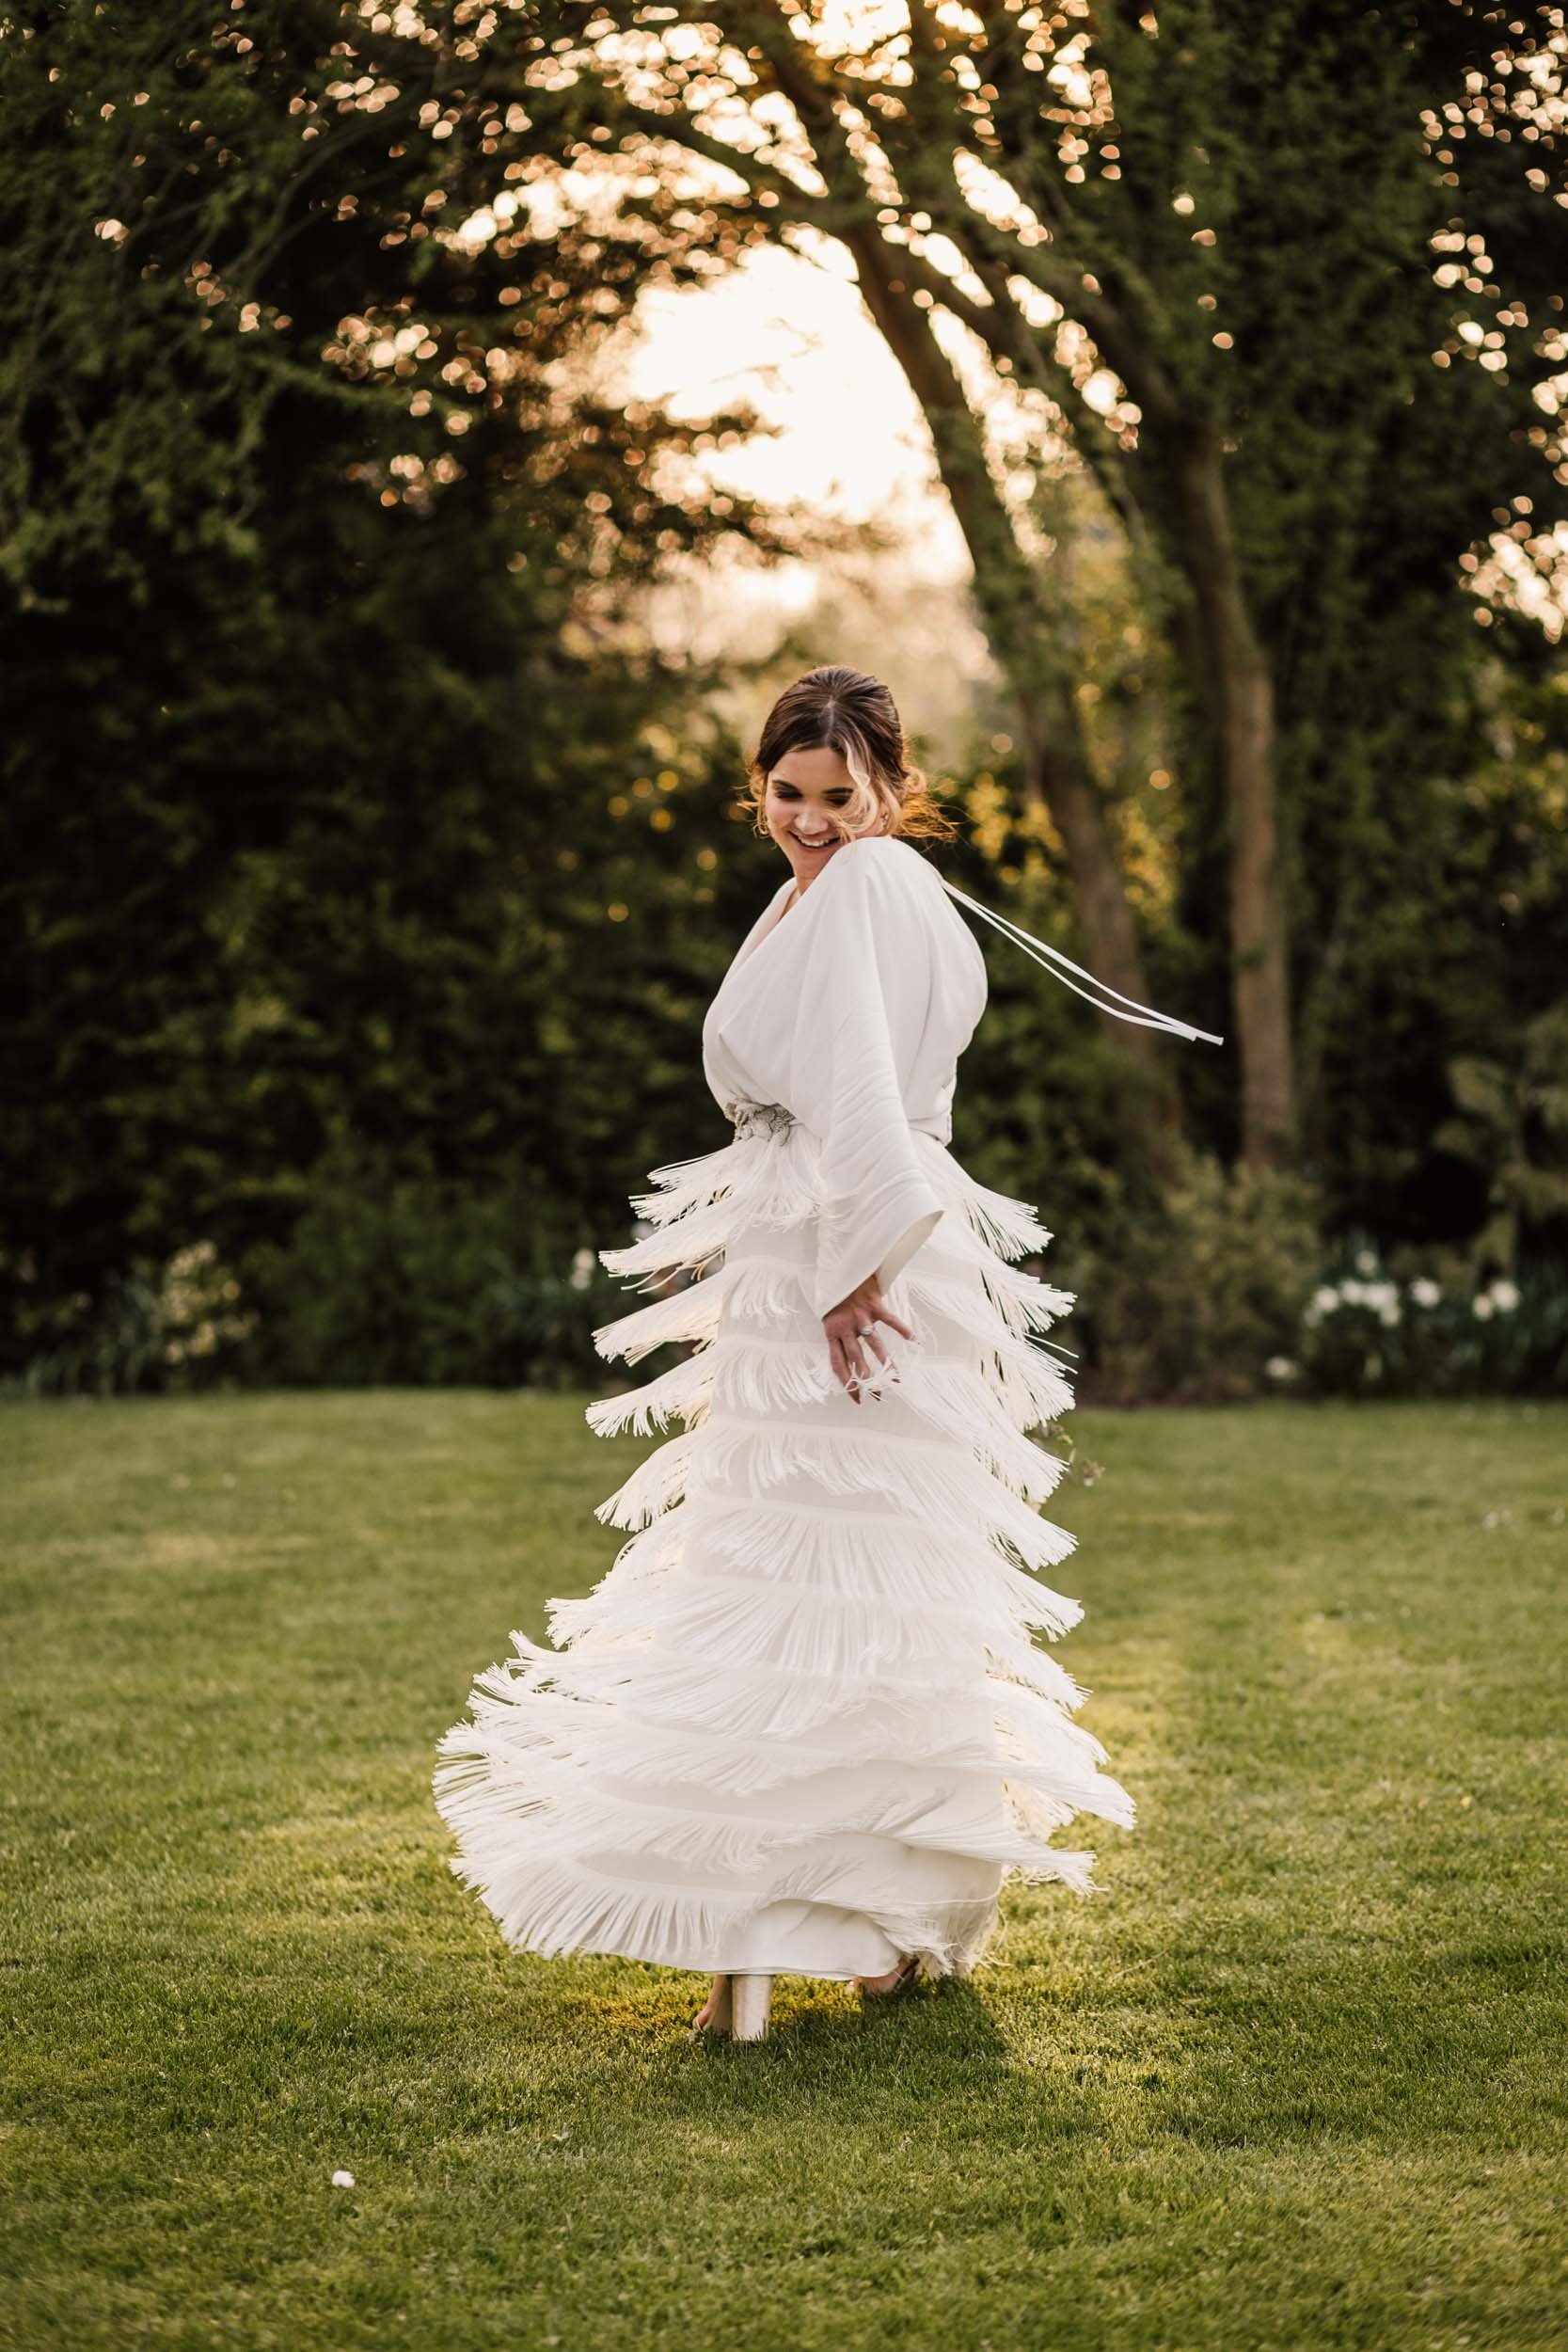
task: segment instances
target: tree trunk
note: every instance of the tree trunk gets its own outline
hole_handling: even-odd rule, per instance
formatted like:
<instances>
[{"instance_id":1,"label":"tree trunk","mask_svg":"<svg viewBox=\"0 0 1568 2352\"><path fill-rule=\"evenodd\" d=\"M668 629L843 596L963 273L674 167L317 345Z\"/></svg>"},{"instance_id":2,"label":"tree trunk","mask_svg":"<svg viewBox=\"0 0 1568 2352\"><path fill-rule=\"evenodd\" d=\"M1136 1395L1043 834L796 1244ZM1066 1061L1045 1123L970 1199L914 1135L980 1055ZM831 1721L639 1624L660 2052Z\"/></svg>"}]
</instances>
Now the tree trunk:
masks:
<instances>
[{"instance_id":1,"label":"tree trunk","mask_svg":"<svg viewBox=\"0 0 1568 2352\"><path fill-rule=\"evenodd\" d=\"M1289 1164L1297 1140L1289 997L1288 923L1277 825L1276 738L1272 674L1244 596L1223 477L1223 457L1212 427L1191 428L1175 459L1183 530L1179 552L1203 628L1208 658L1209 690L1220 738L1227 822L1233 1004L1242 1079L1242 1159L1255 1167Z\"/></svg>"},{"instance_id":2,"label":"tree trunk","mask_svg":"<svg viewBox=\"0 0 1568 2352\"><path fill-rule=\"evenodd\" d=\"M898 255L873 228L847 232L867 309L916 394L931 431L938 466L974 563L975 597L992 651L1018 701L1025 751L1026 791L1045 810L1062 839L1087 965L1108 986L1146 1005L1149 1000L1132 914L1083 739L1076 702L1042 639L1035 587L986 462L978 426L921 309L909 300L897 276ZM1183 1120L1175 1073L1160 1033L1101 1011L1096 1014L1108 1042L1138 1066L1131 1082L1117 1089L1117 1120L1128 1148L1157 1171L1169 1164L1164 1139L1180 1134Z\"/></svg>"}]
</instances>

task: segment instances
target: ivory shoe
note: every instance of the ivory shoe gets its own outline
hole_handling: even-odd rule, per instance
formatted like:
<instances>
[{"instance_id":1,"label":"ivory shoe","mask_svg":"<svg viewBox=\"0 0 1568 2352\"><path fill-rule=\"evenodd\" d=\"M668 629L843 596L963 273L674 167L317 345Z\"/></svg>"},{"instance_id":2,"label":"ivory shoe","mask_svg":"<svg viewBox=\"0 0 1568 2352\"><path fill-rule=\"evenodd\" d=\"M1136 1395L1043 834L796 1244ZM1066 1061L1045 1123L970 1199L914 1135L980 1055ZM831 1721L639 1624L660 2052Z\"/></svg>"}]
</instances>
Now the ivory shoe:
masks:
<instances>
[{"instance_id":1,"label":"ivory shoe","mask_svg":"<svg viewBox=\"0 0 1568 2352\"><path fill-rule=\"evenodd\" d=\"M754 2042L767 2038L773 1978L769 1975L738 1975L732 1979L732 2038L738 2042Z\"/></svg>"}]
</instances>

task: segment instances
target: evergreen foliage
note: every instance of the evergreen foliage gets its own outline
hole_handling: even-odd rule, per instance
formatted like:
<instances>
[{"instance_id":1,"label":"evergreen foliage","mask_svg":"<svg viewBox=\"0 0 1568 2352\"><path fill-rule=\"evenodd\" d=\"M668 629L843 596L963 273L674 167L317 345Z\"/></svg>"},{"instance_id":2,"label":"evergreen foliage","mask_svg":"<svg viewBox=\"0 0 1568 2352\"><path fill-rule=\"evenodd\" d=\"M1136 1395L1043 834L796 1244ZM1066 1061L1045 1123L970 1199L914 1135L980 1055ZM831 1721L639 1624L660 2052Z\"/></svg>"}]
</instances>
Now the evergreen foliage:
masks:
<instances>
[{"instance_id":1,"label":"evergreen foliage","mask_svg":"<svg viewBox=\"0 0 1568 2352\"><path fill-rule=\"evenodd\" d=\"M617 1219L641 1168L682 1146L703 1111L689 1039L750 892L721 782L735 749L692 715L698 687L612 629L616 612L668 557L765 531L743 507L719 516L657 486L691 433L596 392L592 357L652 267L634 228L535 227L523 210L483 240L451 232L515 165L525 185L535 125L477 91L451 105L457 10L429 13L438 36L375 34L329 5L166 14L150 28L131 8L64 8L32 39L13 24L0 92L7 152L31 158L6 190L12 331L0 360L7 451L3 936L9 1024L0 1362L11 1372L91 1321L134 1257L156 1262L200 1239L264 1285L335 1143L353 1138L372 1184L430 1178L526 1205L545 1246L565 1251Z\"/></svg>"},{"instance_id":2,"label":"evergreen foliage","mask_svg":"<svg viewBox=\"0 0 1568 2352\"><path fill-rule=\"evenodd\" d=\"M663 11L612 54L612 8L353 9L335 0L176 0L150 18L120 0L68 0L0 21L0 978L8 1007L0 1204L0 1376L86 1387L157 1377L160 1299L194 1250L240 1282L239 1330L176 1376L520 1378L583 1370L592 1302L565 1269L621 1232L645 1170L720 1139L695 1053L699 1014L770 872L732 803L739 749L711 714L712 677L649 648L639 601L670 565L799 548L817 525L693 491L693 461L752 417L684 422L610 396L600 356L648 286L695 286L763 238L835 236L856 225L842 195L814 193L800 160L883 75L883 46L777 38L780 10ZM1030 246L1038 290L1069 253L1104 297L1019 342L1011 365L1041 438L1012 456L1032 627L1069 682L1073 729L1134 912L1151 996L1225 1029L1227 827L1201 636L1180 580L1181 493L1156 436L1084 398L1096 329L1126 310L1189 418L1224 439L1226 498L1275 695L1302 1150L1327 1231L1472 1253L1480 1275L1561 1259L1562 972L1568 958L1568 741L1562 655L1539 627L1562 506L1560 238L1562 34L1549 10L1172 4L1155 18L998 10L986 38L927 8L911 118L879 134L937 230L960 228L958 151L1028 171L1054 247ZM1128 1073L1059 990L997 951L991 1014L965 1066L958 1147L983 1178L1045 1203L1086 1271L1180 1245L1153 1172L1117 1148ZM955 781L974 838L946 854L956 879L1072 946L1074 882L1004 702ZM1193 1141L1223 1163L1239 1148L1236 1073L1227 1054L1176 1059ZM764 97L768 135L726 183L691 117L704 68L733 82L726 139ZM916 292L978 334L981 306L939 270L909 203L883 209ZM508 1304L462 1345L461 1263ZM390 1318L361 1299L361 1266L401 1293ZM999 248L974 230L987 285L1005 292Z\"/></svg>"}]
</instances>

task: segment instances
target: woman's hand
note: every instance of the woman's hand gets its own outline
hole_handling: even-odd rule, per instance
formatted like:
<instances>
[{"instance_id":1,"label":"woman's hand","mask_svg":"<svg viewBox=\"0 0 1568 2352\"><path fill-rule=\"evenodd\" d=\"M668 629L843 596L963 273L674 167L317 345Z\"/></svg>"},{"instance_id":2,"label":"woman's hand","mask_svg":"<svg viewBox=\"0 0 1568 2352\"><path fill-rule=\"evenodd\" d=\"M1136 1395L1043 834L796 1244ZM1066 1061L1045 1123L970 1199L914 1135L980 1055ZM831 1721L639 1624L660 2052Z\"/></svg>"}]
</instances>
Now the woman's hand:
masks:
<instances>
[{"instance_id":1,"label":"woman's hand","mask_svg":"<svg viewBox=\"0 0 1568 2352\"><path fill-rule=\"evenodd\" d=\"M822 1319L834 1373L855 1404L862 1402L856 1391L859 1382L871 1376L873 1367L866 1355L871 1349L881 1365L891 1367L893 1361L874 1326L879 1321L911 1341L915 1332L887 1307L874 1277L869 1277Z\"/></svg>"}]
</instances>

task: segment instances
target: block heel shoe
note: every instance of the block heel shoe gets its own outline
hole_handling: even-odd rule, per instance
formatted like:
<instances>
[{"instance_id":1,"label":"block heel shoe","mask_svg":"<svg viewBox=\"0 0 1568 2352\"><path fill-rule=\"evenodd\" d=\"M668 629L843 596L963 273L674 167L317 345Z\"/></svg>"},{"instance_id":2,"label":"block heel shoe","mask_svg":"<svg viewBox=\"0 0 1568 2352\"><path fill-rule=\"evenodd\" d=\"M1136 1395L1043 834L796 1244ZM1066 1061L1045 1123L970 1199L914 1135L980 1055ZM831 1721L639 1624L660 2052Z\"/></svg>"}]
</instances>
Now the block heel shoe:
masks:
<instances>
[{"instance_id":1,"label":"block heel shoe","mask_svg":"<svg viewBox=\"0 0 1568 2352\"><path fill-rule=\"evenodd\" d=\"M731 2034L736 2042L756 2042L767 2038L773 1979L771 1975L743 1974L731 1978Z\"/></svg>"}]
</instances>

